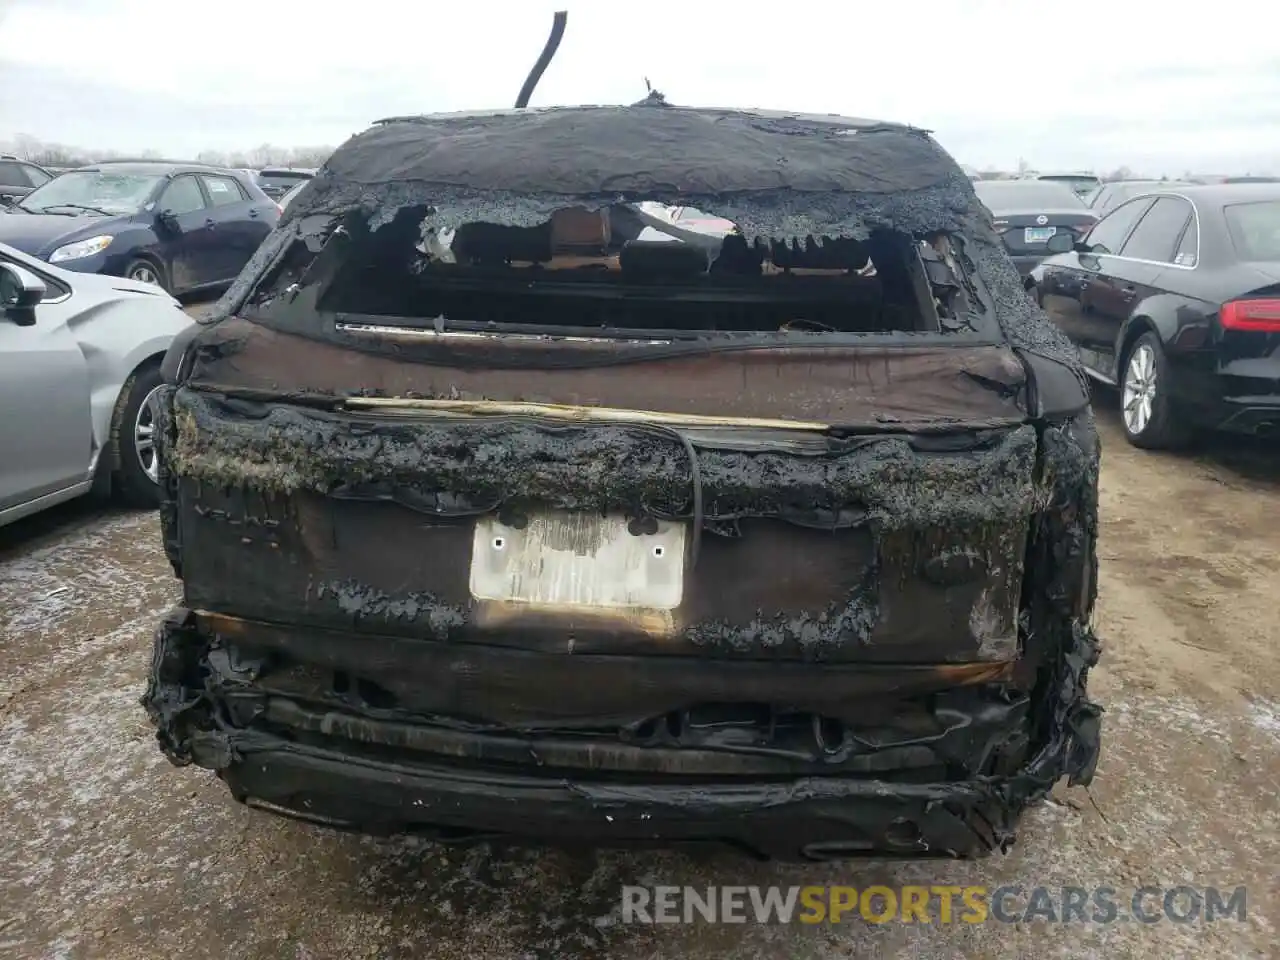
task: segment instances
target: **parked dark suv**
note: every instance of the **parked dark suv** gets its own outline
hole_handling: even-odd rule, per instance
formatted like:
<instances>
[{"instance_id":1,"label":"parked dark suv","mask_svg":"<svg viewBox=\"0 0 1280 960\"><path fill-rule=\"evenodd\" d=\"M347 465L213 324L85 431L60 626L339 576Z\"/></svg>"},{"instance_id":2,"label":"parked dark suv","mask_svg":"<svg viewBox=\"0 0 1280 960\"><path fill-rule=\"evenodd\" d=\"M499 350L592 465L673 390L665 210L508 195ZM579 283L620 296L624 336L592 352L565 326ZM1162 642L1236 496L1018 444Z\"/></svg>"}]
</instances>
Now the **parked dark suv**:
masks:
<instances>
[{"instance_id":1,"label":"parked dark suv","mask_svg":"<svg viewBox=\"0 0 1280 960\"><path fill-rule=\"evenodd\" d=\"M905 126L837 118L645 104L410 118L380 123L343 145L296 200L215 312L169 351L161 410L162 537L185 597L159 628L145 704L170 760L216 770L239 800L309 821L375 833L414 831L457 842L509 836L600 844L713 839L781 858L826 859L869 853L968 856L1009 845L1020 813L1062 777L1087 784L1098 756L1099 712L1084 688L1097 652L1090 624L1095 595L1098 446L1083 373L1072 348L1028 298L967 177L927 133ZM716 227L684 231L668 207L696 207Z\"/></svg>"},{"instance_id":2,"label":"parked dark suv","mask_svg":"<svg viewBox=\"0 0 1280 960\"><path fill-rule=\"evenodd\" d=\"M115 161L69 170L9 206L9 215L0 217L0 241L67 270L123 277L159 286L175 296L225 286L237 275L278 221L281 209L247 177L237 171L207 165L161 161Z\"/></svg>"}]
</instances>

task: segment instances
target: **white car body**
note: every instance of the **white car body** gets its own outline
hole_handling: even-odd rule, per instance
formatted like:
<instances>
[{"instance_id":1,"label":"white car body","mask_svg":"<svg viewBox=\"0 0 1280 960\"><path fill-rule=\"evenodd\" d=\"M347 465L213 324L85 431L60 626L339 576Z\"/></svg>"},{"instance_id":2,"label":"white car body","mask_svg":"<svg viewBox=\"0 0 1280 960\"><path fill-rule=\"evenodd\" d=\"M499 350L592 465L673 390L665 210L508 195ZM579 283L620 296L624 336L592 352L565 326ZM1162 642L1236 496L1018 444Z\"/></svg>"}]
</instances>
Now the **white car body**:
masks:
<instances>
[{"instance_id":1,"label":"white car body","mask_svg":"<svg viewBox=\"0 0 1280 960\"><path fill-rule=\"evenodd\" d=\"M44 282L48 291L34 308L35 324L20 326L0 303L0 445L0 526L91 490L96 480L111 479L103 455L114 457L111 429L126 386L136 381L135 373L158 382L158 364L174 337L193 322L178 301L157 287L116 277L66 271L0 244L0 265L15 266Z\"/></svg>"}]
</instances>

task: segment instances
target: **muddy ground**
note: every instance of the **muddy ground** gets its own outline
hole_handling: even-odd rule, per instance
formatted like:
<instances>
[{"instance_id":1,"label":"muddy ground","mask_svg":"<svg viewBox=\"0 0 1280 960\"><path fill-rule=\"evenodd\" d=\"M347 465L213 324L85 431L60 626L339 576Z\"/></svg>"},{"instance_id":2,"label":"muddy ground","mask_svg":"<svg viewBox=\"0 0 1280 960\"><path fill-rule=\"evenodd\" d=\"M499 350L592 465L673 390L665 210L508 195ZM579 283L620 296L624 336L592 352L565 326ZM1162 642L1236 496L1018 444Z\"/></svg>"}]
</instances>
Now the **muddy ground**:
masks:
<instances>
[{"instance_id":1,"label":"muddy ground","mask_svg":"<svg viewBox=\"0 0 1280 960\"><path fill-rule=\"evenodd\" d=\"M1098 625L1106 646L1092 691L1106 706L1103 759L1092 791L1068 790L1029 814L1015 852L974 863L865 863L831 866L778 866L718 854L455 851L423 842L367 840L285 821L236 805L210 773L171 767L161 756L139 705L152 628L179 593L160 549L156 516L73 505L0 533L0 957L137 958L540 957L1085 957L1275 957L1280 949L1280 452L1228 440L1180 457L1141 453L1125 445L1103 394L1102 565ZM636 927L618 923L622 884L1001 884L1136 887L1146 884L1248 887L1247 922L944 926L872 925L857 919L837 927L695 926Z\"/></svg>"}]
</instances>

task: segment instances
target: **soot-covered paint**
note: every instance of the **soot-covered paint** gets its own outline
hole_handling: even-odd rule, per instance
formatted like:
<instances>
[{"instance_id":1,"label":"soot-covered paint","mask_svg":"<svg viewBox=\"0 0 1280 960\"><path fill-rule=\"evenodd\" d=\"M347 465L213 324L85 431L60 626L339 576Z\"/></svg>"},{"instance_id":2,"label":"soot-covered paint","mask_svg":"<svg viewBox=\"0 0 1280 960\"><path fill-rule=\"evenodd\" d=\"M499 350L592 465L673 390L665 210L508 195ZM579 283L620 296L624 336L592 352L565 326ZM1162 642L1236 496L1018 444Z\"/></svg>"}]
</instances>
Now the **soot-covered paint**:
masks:
<instances>
[{"instance_id":1,"label":"soot-covered paint","mask_svg":"<svg viewBox=\"0 0 1280 960\"><path fill-rule=\"evenodd\" d=\"M169 759L217 769L235 793L320 822L366 830L430 830L455 840L511 834L511 809L524 811L528 836L604 843L713 836L767 855L816 859L879 852L966 856L1009 846L1021 811L1064 777L1087 784L1097 761L1100 709L1086 697L1087 675L1099 652L1090 623L1096 588L1098 442L1075 353L1026 295L966 177L925 132L849 119L692 110L653 105L389 121L345 144L304 191L208 320L165 364L175 383L162 395L162 522L167 552L185 583L188 604L160 627L145 703ZM987 414L977 419L939 393L898 428L875 412L906 361L884 357L885 378L861 399L863 426L768 444L696 443L691 430L636 423L569 425L515 417L347 409L342 398L371 394L365 378L396 379L384 365L451 371L446 351L344 341L321 306L325 243L412 223L439 232L478 222L535 227L559 209L647 201L687 205L734 221L747 237L867 237L886 228L917 239L941 235L976 294L971 316L950 333L885 335L877 343L989 344L1018 358L1027 378L966 370ZM693 521L705 535L709 571L733 540L757 561L703 590L826 598L709 613L659 633L553 610L478 625L463 586L423 587L424 561L404 549L406 529L438 544L461 544L467 518L525 502L579 511L617 510ZM780 530L827 531L818 552L851 565L814 587L814 571L777 567ZM293 337L343 348L313 375L292 369L273 386L271 354L258 345ZM762 336L750 349L867 341ZM803 377L780 366L775 377L803 403ZM712 376L727 339L702 344ZM619 382L645 377L644 360L614 371ZM735 720L703 723L710 710L731 707ZM582 403L557 382L549 402ZM466 552L443 552L438 564L465 564ZM724 416L691 400L683 412Z\"/></svg>"},{"instance_id":2,"label":"soot-covered paint","mask_svg":"<svg viewBox=\"0 0 1280 960\"><path fill-rule=\"evenodd\" d=\"M686 517L697 468L703 493L705 519L814 513L814 524L838 524L842 514L887 529L975 523L1029 515L1041 497L1032 481L1037 449L1036 430L1030 425L975 435L953 452L921 453L910 438L895 435L826 441L824 456L695 448L695 464L678 432L641 424L555 425L505 417L454 420L356 417L263 403L223 402L192 389L179 389L172 399L177 433L168 457L174 474L217 485L245 482L264 491L286 493L304 489L328 495L393 494L398 486L448 492L437 512L487 512L516 497L573 510L629 509Z\"/></svg>"}]
</instances>

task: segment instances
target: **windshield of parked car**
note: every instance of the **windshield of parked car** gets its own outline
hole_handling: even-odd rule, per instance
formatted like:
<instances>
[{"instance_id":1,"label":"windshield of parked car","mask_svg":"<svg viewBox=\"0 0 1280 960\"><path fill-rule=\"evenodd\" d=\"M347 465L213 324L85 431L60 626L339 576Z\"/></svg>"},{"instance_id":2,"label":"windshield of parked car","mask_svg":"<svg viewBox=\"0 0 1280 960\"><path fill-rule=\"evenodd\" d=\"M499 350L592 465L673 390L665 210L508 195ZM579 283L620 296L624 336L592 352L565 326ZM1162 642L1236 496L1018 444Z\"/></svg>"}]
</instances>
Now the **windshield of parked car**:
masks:
<instances>
[{"instance_id":1,"label":"windshield of parked car","mask_svg":"<svg viewBox=\"0 0 1280 960\"><path fill-rule=\"evenodd\" d=\"M1232 243L1240 259L1246 261L1267 261L1280 262L1280 200L1244 203L1226 205L1224 212Z\"/></svg>"},{"instance_id":2,"label":"windshield of parked car","mask_svg":"<svg viewBox=\"0 0 1280 960\"><path fill-rule=\"evenodd\" d=\"M1083 208L1084 204L1070 188L1058 182L1038 180L1021 181L979 181L974 183L975 190L980 200L992 211L1028 209Z\"/></svg>"},{"instance_id":3,"label":"windshield of parked car","mask_svg":"<svg viewBox=\"0 0 1280 960\"><path fill-rule=\"evenodd\" d=\"M115 215L133 213L139 210L148 199L161 177L157 175L103 171L72 171L61 175L29 193L20 203L21 208L32 213L47 213L69 215Z\"/></svg>"}]
</instances>

